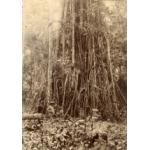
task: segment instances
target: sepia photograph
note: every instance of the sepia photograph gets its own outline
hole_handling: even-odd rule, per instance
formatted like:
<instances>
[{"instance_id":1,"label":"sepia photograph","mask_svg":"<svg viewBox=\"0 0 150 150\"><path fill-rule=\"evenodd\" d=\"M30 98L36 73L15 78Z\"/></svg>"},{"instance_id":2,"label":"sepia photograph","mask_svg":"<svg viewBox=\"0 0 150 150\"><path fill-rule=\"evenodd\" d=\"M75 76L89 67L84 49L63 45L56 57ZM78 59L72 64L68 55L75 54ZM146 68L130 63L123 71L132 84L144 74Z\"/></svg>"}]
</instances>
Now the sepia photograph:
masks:
<instances>
[{"instance_id":1,"label":"sepia photograph","mask_svg":"<svg viewBox=\"0 0 150 150\"><path fill-rule=\"evenodd\" d=\"M127 150L127 0L23 0L22 3L22 150Z\"/></svg>"}]
</instances>

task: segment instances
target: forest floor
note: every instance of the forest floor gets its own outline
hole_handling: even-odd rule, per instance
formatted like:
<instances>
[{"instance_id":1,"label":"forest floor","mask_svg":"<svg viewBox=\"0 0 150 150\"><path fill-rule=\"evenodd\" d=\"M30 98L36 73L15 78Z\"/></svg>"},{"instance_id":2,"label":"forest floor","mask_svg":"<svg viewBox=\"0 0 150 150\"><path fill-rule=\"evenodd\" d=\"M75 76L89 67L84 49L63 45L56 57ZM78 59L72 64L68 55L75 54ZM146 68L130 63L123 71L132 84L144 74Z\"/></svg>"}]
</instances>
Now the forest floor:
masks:
<instances>
[{"instance_id":1,"label":"forest floor","mask_svg":"<svg viewBox=\"0 0 150 150\"><path fill-rule=\"evenodd\" d=\"M86 121L81 119L71 120L65 120L58 118L52 119L44 119L40 120L36 119L32 120L24 120L23 122L22 149L25 150L126 150L127 148L127 130L126 123L114 123L107 121Z\"/></svg>"}]
</instances>

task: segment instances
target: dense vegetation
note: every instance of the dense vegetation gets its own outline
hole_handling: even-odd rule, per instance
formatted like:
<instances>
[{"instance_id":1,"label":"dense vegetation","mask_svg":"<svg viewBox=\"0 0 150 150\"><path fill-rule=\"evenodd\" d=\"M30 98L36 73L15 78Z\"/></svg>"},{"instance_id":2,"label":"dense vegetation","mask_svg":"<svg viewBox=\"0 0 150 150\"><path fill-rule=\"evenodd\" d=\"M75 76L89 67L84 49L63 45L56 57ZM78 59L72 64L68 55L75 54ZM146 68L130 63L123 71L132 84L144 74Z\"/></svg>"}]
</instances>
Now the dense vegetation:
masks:
<instances>
[{"instance_id":1,"label":"dense vegetation","mask_svg":"<svg viewBox=\"0 0 150 150\"><path fill-rule=\"evenodd\" d=\"M72 150L84 150L88 149L95 150L126 150L126 117L127 95L127 59L126 10L126 2L123 0L111 2L114 5L108 7L106 1L94 0L58 0L63 4L58 18L55 13L54 17L50 16L52 6L47 5L46 0L44 5L44 0L32 1L28 0L30 8L25 5L29 13L24 12L23 61L23 149L28 150L32 149L37 150L61 149ZM32 2L37 5L31 5ZM41 16L37 14L40 12Z\"/></svg>"},{"instance_id":2,"label":"dense vegetation","mask_svg":"<svg viewBox=\"0 0 150 150\"><path fill-rule=\"evenodd\" d=\"M65 1L63 11L62 20L57 20L54 22L49 22L46 33L44 30L43 33L29 32L24 35L24 48L25 53L23 63L23 103L25 103L25 109L30 112L47 111L51 101L54 101L57 106L62 109L64 117L70 115L76 117L82 115L82 111L86 115L90 115L93 109L98 109L100 117L104 119L120 118L122 114L126 109L126 33L126 19L125 14L121 12L122 8L119 7L120 4L125 10L124 1L115 4L115 9L111 10L105 6L105 4L101 1L92 0L84 1ZM62 27L57 30L52 30L53 25L55 23Z\"/></svg>"}]
</instances>

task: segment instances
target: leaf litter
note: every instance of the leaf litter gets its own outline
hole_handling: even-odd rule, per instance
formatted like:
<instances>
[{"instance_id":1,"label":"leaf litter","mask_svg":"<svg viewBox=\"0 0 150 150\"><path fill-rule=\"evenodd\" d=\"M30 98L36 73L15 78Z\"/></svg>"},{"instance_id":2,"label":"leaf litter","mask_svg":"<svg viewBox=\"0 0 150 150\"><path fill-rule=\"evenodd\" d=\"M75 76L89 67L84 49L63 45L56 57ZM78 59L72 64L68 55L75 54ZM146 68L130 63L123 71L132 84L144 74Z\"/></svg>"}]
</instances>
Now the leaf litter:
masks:
<instances>
[{"instance_id":1,"label":"leaf litter","mask_svg":"<svg viewBox=\"0 0 150 150\"><path fill-rule=\"evenodd\" d=\"M113 123L106 121L96 121L94 122L90 120L88 121L82 119L74 120L72 119L68 120L52 118L51 120L44 119L42 120L34 119L36 120L24 120L23 123L23 130L22 141L23 145L22 149L25 150L126 150L127 148L127 139L126 135L127 131L127 128L125 123Z\"/></svg>"}]
</instances>

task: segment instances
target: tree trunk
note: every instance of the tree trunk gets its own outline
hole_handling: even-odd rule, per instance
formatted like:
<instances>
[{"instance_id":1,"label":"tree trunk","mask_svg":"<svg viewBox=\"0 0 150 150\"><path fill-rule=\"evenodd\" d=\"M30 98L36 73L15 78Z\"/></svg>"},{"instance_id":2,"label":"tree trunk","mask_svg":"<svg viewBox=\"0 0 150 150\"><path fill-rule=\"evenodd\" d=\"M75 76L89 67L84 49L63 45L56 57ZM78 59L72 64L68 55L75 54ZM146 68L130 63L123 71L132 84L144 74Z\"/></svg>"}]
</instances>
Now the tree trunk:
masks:
<instances>
[{"instance_id":1,"label":"tree trunk","mask_svg":"<svg viewBox=\"0 0 150 150\"><path fill-rule=\"evenodd\" d=\"M48 59L48 63L47 78L47 100L46 105L48 106L50 102L52 99L52 61L53 63L52 56L52 49L53 43L52 36L51 32L52 34L51 30L52 32L51 25L49 28L49 44Z\"/></svg>"},{"instance_id":2,"label":"tree trunk","mask_svg":"<svg viewBox=\"0 0 150 150\"><path fill-rule=\"evenodd\" d=\"M80 13L81 11L80 18L80 25L82 28L83 22L83 0L80 0Z\"/></svg>"},{"instance_id":3,"label":"tree trunk","mask_svg":"<svg viewBox=\"0 0 150 150\"><path fill-rule=\"evenodd\" d=\"M71 1L72 11L72 63L74 66L75 62L75 0L73 0Z\"/></svg>"},{"instance_id":4,"label":"tree trunk","mask_svg":"<svg viewBox=\"0 0 150 150\"><path fill-rule=\"evenodd\" d=\"M63 10L64 8L63 14L63 18L62 16L63 22L63 26L64 28L63 27L62 41L62 50L63 64L65 61L65 40L66 42L65 37L65 27L64 26L66 22L66 18L68 6L68 0L66 0L65 2L64 0L64 4L63 8L64 6Z\"/></svg>"},{"instance_id":5,"label":"tree trunk","mask_svg":"<svg viewBox=\"0 0 150 150\"><path fill-rule=\"evenodd\" d=\"M22 120L26 120L35 119L42 119L43 118L43 114L39 113L31 114L26 114L26 113L22 115Z\"/></svg>"},{"instance_id":6,"label":"tree trunk","mask_svg":"<svg viewBox=\"0 0 150 150\"><path fill-rule=\"evenodd\" d=\"M105 37L107 45L107 56L109 68L111 80L112 86L112 93L113 105L115 110L114 113L115 111L115 115L118 119L119 117L119 112L117 104L116 90L115 87L113 74L112 67L111 59L110 50L110 45L109 40L106 36L105 34Z\"/></svg>"}]
</instances>

